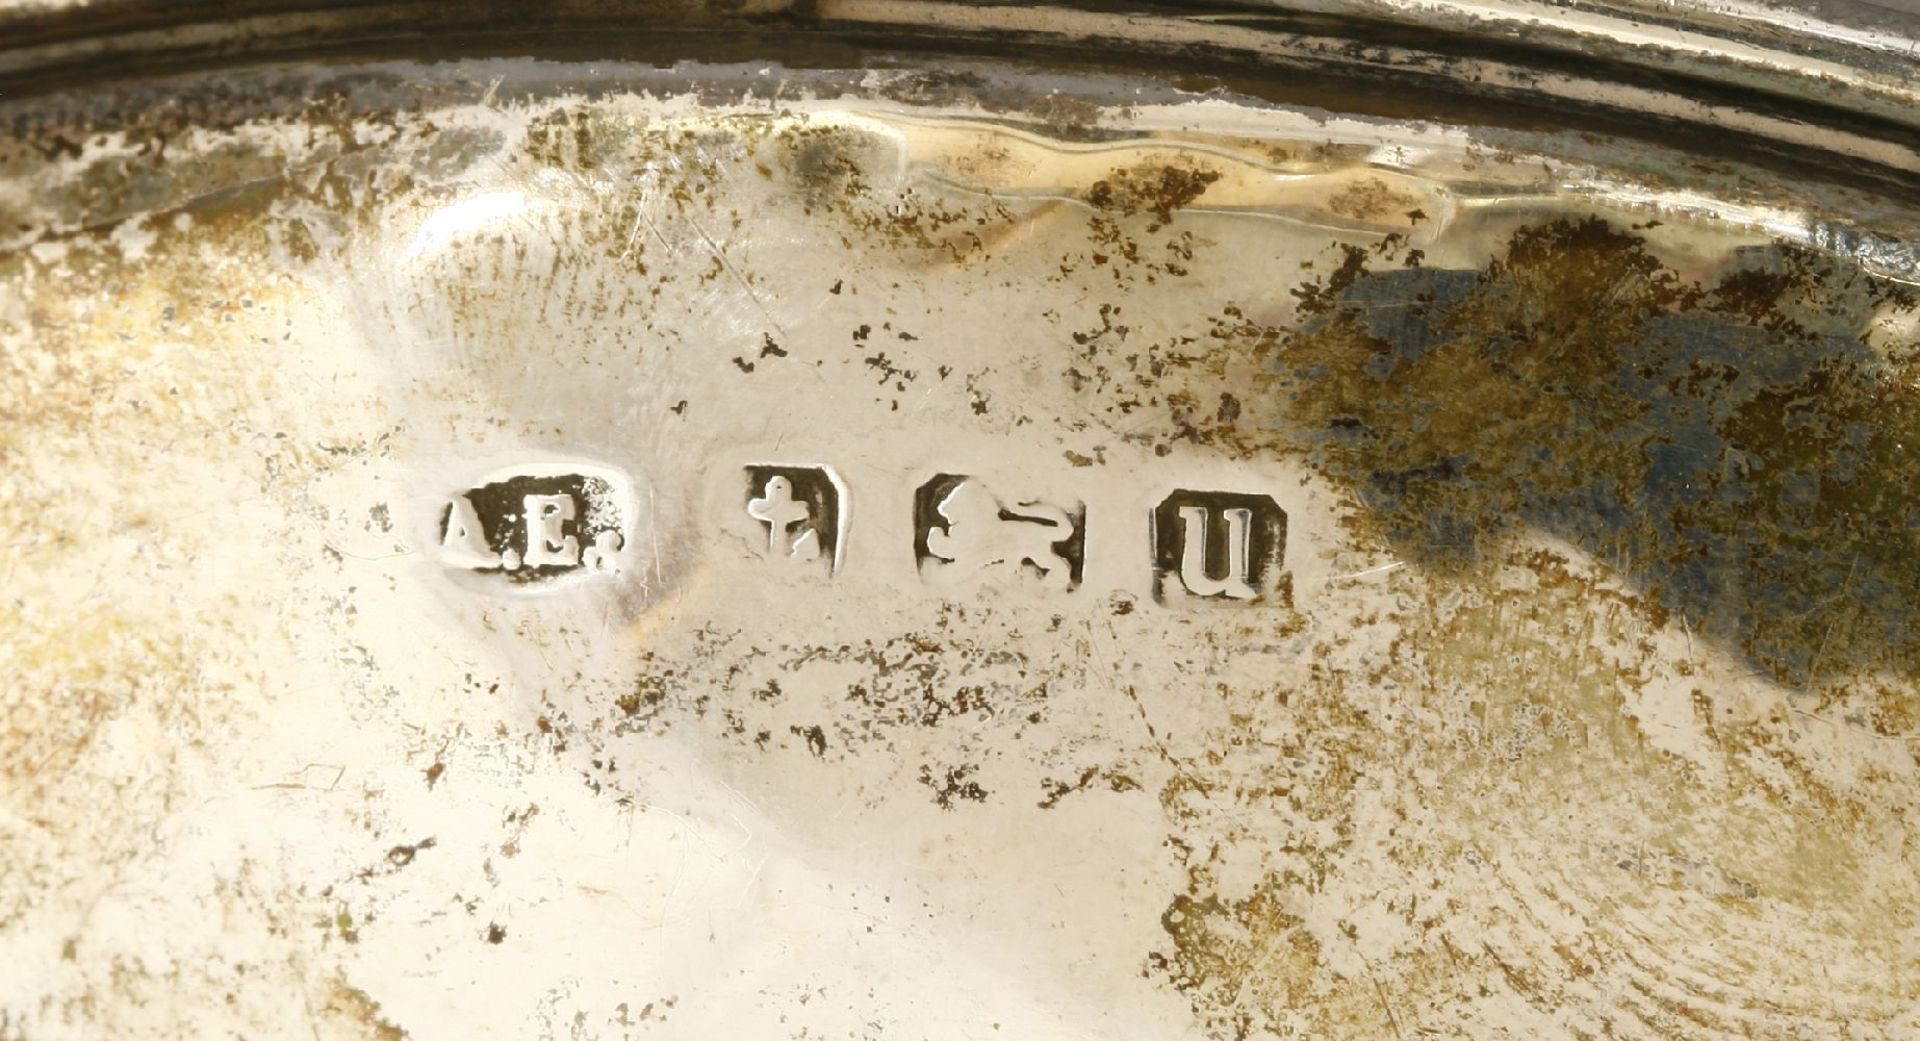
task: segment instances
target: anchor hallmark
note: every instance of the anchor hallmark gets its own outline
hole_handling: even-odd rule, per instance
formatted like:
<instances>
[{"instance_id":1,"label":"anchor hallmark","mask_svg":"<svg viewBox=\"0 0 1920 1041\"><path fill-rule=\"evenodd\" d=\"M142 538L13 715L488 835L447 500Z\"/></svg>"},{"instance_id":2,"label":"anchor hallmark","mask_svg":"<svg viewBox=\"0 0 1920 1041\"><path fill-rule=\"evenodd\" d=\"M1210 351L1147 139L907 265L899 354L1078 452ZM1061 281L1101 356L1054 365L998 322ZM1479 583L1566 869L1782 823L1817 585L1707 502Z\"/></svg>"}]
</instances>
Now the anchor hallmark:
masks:
<instances>
[{"instance_id":1,"label":"anchor hallmark","mask_svg":"<svg viewBox=\"0 0 1920 1041\"><path fill-rule=\"evenodd\" d=\"M829 575L839 568L843 551L847 495L841 480L830 468L818 466L751 465L745 468L746 488L745 514L761 528L754 547L768 560L784 564L821 566Z\"/></svg>"}]
</instances>

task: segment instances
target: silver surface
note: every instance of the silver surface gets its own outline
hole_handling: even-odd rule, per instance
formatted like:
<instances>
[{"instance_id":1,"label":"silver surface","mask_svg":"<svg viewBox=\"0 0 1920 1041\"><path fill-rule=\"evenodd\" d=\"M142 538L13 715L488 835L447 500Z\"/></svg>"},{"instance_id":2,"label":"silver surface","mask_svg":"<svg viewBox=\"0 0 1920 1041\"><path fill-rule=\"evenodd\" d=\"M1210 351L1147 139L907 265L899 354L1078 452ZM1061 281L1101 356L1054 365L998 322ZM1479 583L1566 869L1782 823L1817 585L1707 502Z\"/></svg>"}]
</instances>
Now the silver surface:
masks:
<instances>
[{"instance_id":1,"label":"silver surface","mask_svg":"<svg viewBox=\"0 0 1920 1041\"><path fill-rule=\"evenodd\" d=\"M764 48L700 61L565 55L606 11L565 7L521 44L382 39L368 25L469 25L491 9L402 14L385 5L216 19L135 5L9 7L0 119L0 533L0 1038L278 1037L807 1038L1920 1038L1915 806L1920 730L1920 317L1913 70L1889 8L1295 5L1282 32L1249 13L871 4L662 10L662 52Z\"/></svg>"}]
</instances>

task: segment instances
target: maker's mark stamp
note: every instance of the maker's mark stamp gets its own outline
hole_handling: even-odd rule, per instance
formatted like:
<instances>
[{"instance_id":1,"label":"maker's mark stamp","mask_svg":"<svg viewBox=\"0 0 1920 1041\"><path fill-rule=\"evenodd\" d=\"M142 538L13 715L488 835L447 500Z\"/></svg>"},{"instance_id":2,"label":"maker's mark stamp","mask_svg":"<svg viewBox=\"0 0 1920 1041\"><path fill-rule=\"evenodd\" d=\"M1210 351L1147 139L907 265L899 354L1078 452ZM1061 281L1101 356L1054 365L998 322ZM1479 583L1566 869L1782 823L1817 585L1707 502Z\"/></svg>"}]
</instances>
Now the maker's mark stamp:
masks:
<instances>
[{"instance_id":1,"label":"maker's mark stamp","mask_svg":"<svg viewBox=\"0 0 1920 1041\"><path fill-rule=\"evenodd\" d=\"M1153 510L1151 524L1156 598L1165 603L1176 599L1246 603L1262 600L1278 591L1283 573L1287 521L1286 514L1269 495L1177 489Z\"/></svg>"},{"instance_id":2,"label":"maker's mark stamp","mask_svg":"<svg viewBox=\"0 0 1920 1041\"><path fill-rule=\"evenodd\" d=\"M1086 510L1078 501L1065 506L1037 501L1006 502L976 477L942 473L917 489L914 502L915 548L921 574L930 580L948 582L984 572L1031 579L1047 589L1068 590L1078 586L1084 565Z\"/></svg>"},{"instance_id":3,"label":"maker's mark stamp","mask_svg":"<svg viewBox=\"0 0 1920 1041\"><path fill-rule=\"evenodd\" d=\"M551 468L541 468L502 476L449 498L440 514L438 534L442 559L451 566L475 572L499 574L518 584L537 582L580 571L621 571L627 542L626 524L615 482L606 477Z\"/></svg>"}]
</instances>

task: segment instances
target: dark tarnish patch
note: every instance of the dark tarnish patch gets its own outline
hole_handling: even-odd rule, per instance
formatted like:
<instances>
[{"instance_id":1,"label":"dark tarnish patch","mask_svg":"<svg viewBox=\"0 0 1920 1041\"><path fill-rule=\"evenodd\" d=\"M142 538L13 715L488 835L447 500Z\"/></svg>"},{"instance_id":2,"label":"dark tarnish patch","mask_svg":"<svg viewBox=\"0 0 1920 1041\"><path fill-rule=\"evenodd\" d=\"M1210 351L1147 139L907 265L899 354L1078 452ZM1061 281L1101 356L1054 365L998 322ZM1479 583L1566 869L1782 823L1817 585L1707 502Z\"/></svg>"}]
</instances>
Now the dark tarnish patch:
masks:
<instances>
[{"instance_id":1,"label":"dark tarnish patch","mask_svg":"<svg viewBox=\"0 0 1920 1041\"><path fill-rule=\"evenodd\" d=\"M772 135L772 158L799 199L806 215L829 217L844 223L853 235L842 242L847 249L881 243L900 249L926 252L940 262L965 263L988 256L992 243L1019 227L1016 215L992 197L972 205L960 204L902 183L873 184L868 172L890 168L897 145L870 131L834 125L785 126ZM772 177L772 167L763 167L762 175Z\"/></svg>"},{"instance_id":2,"label":"dark tarnish patch","mask_svg":"<svg viewBox=\"0 0 1920 1041\"><path fill-rule=\"evenodd\" d=\"M956 808L957 801L985 802L989 793L977 782L970 779L978 768L970 765L937 769L928 765L921 765L919 782L933 793L934 802L943 810L951 811Z\"/></svg>"},{"instance_id":3,"label":"dark tarnish patch","mask_svg":"<svg viewBox=\"0 0 1920 1041\"><path fill-rule=\"evenodd\" d=\"M845 200L863 198L873 191L867 177L868 170L882 167L886 154L885 145L870 135L843 126L797 127L783 134L779 157L788 179L806 205L808 214L819 208L831 209Z\"/></svg>"},{"instance_id":4,"label":"dark tarnish patch","mask_svg":"<svg viewBox=\"0 0 1920 1041\"><path fill-rule=\"evenodd\" d=\"M1091 790L1097 785L1103 785L1111 792L1122 793L1140 790L1140 785L1134 778L1122 772L1098 767L1086 767L1074 781L1047 780L1042 783L1043 797L1037 803L1038 808L1045 810L1054 808L1068 795Z\"/></svg>"},{"instance_id":5,"label":"dark tarnish patch","mask_svg":"<svg viewBox=\"0 0 1920 1041\"><path fill-rule=\"evenodd\" d=\"M1169 165L1150 165L1131 169L1117 170L1110 176L1091 185L1084 195L1085 201L1097 209L1128 215L1144 212L1152 214L1155 219L1146 230L1153 233L1172 221L1174 212L1189 205L1203 195L1209 187L1222 176L1218 171Z\"/></svg>"},{"instance_id":6,"label":"dark tarnish patch","mask_svg":"<svg viewBox=\"0 0 1920 1041\"><path fill-rule=\"evenodd\" d=\"M1505 255L1477 274L1423 270L1373 272L1351 263L1327 283L1301 292L1306 325L1286 338L1278 406L1317 432L1316 461L1361 493L1394 551L1437 569L1469 567L1505 535L1521 527L1550 532L1621 568L1660 608L1750 657L1779 681L1802 687L1823 677L1890 668L1909 678L1920 673L1920 513L1913 508L1920 475L1920 401L1912 352L1884 358L1861 342L1874 307L1914 308L1913 296L1827 258L1787 247L1750 252L1712 287L1686 283L1634 236L1593 219L1526 228L1513 235ZM1379 308L1373 296L1417 302Z\"/></svg>"},{"instance_id":7,"label":"dark tarnish patch","mask_svg":"<svg viewBox=\"0 0 1920 1041\"><path fill-rule=\"evenodd\" d=\"M1402 605L1390 660L1368 684L1457 693L1458 761L1398 810L1446 831L1439 819L1478 789L1519 783L1602 815L1610 805L1635 818L1682 812L1687 769L1651 750L1619 699L1648 686L1656 670L1691 676L1690 662L1661 663L1641 633L1674 621L1828 703L1865 706L1859 722L1886 736L1911 738L1920 713L1899 682L1920 675L1920 459L1920 352L1913 343L1875 350L1864 339L1877 314L1915 309L1913 296L1832 258L1785 246L1747 251L1707 286L1684 279L1637 236L1593 218L1525 227L1480 271L1409 268L1393 250L1345 249L1334 272L1297 290L1299 327L1262 326L1231 309L1218 342L1178 371L1189 394L1204 399L1232 350L1263 363L1244 395L1244 414L1188 438L1228 455L1298 451L1365 503L1345 523L1482 607L1441 606L1436 592ZM1307 933L1296 913L1337 882L1359 818L1349 800L1379 765L1416 758L1431 735L1403 717L1364 712L1324 664L1307 684L1275 689L1302 736L1275 745L1251 724L1198 738L1161 791L1172 854L1189 879L1162 916L1168 942L1147 956L1147 970L1181 991L1215 1036L1262 1037L1299 1018L1390 1037L1393 1004L1417 1005L1428 980L1475 977L1540 1009L1578 1004L1559 979L1453 943L1490 925L1454 919L1443 899L1403 896L1397 910L1424 933L1423 950L1394 964L1391 984L1330 980L1324 946L1352 939ZM1845 847L1848 822L1872 819L1857 793L1819 779L1778 755L1823 823L1784 822L1817 848ZM1568 975L1643 987L1638 966L1659 953L1619 950L1617 936L1582 948L1548 947ZM1386 841L1406 863L1467 854L1462 871L1492 871L1469 853L1500 814L1463 816L1461 837L1426 846L1403 832ZM1629 588L1604 588L1560 555L1514 545L1521 532L1546 533L1578 546ZM1699 864L1720 899L1755 900L1764 889L1710 863L1728 850L1712 846L1668 859ZM1776 756L1755 730L1712 731L1729 763ZM1566 638L1564 619L1595 598L1608 603L1598 643ZM1247 854L1264 866L1252 890L1225 885L1218 863ZM1722 1007L1705 1000L1662 1004L1666 1013L1723 1030ZM1501 592L1495 575L1503 569L1539 582L1533 593ZM1738 765L1730 785L1767 787L1766 770ZM1673 770L1672 779L1641 792L1624 779ZM1258 813L1273 813L1270 831L1236 832ZM1710 716L1714 693L1695 690L1695 709ZM1496 706L1497 691L1535 693ZM1609 912L1589 906L1588 922L1601 927ZM1245 762L1210 756L1247 747ZM1256 706L1229 718L1265 719Z\"/></svg>"}]
</instances>

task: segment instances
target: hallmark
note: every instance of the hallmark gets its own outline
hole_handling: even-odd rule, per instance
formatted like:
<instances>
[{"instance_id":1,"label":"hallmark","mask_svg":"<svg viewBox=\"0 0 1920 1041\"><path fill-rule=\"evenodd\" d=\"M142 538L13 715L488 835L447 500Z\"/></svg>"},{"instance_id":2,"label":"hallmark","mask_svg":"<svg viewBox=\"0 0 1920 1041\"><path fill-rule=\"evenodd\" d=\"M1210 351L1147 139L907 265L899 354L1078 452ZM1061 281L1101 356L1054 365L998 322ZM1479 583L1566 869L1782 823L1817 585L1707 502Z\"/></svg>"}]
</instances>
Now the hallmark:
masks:
<instances>
[{"instance_id":1,"label":"hallmark","mask_svg":"<svg viewBox=\"0 0 1920 1041\"><path fill-rule=\"evenodd\" d=\"M1176 490L1155 508L1151 516L1155 598L1162 602L1197 601L1252 603L1270 596L1280 589L1288 518L1275 500L1264 494Z\"/></svg>"},{"instance_id":2,"label":"hallmark","mask_svg":"<svg viewBox=\"0 0 1920 1041\"><path fill-rule=\"evenodd\" d=\"M576 573L616 574L626 568L631 537L625 480L614 471L590 467L537 466L508 471L444 501L435 535L442 560L454 569L500 576L522 587ZM1088 564L1089 507L1076 496L1001 487L978 475L942 471L914 488L910 501L914 568L929 587L955 589L982 582L1049 593L1071 593L1082 585ZM1285 568L1288 514L1272 496L1254 492L1177 489L1146 511L1146 538L1139 560L1155 601L1168 605L1244 605L1290 601L1291 582ZM722 528L734 532L754 559L790 572L832 577L846 562L850 492L835 469L821 465L755 463L743 467L724 508Z\"/></svg>"},{"instance_id":3,"label":"hallmark","mask_svg":"<svg viewBox=\"0 0 1920 1041\"><path fill-rule=\"evenodd\" d=\"M1070 590L1079 585L1084 565L1086 511L1083 503L1053 504L1032 500L1005 502L976 477L942 473L917 489L914 504L916 558L922 575L935 582L949 583L984 573L1013 578L1026 578L1047 589Z\"/></svg>"},{"instance_id":4,"label":"hallmark","mask_svg":"<svg viewBox=\"0 0 1920 1041\"><path fill-rule=\"evenodd\" d=\"M628 539L618 478L542 466L505 474L447 499L439 515L438 542L442 562L460 570L501 575L515 584L543 582L576 572L616 573L623 569Z\"/></svg>"},{"instance_id":5,"label":"hallmark","mask_svg":"<svg viewBox=\"0 0 1920 1041\"><path fill-rule=\"evenodd\" d=\"M801 566L817 566L830 574L840 566L847 518L846 491L837 475L828 468L816 466L751 465L745 468L744 514L760 527L753 546L767 560Z\"/></svg>"}]
</instances>

